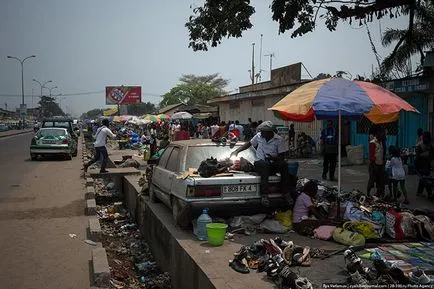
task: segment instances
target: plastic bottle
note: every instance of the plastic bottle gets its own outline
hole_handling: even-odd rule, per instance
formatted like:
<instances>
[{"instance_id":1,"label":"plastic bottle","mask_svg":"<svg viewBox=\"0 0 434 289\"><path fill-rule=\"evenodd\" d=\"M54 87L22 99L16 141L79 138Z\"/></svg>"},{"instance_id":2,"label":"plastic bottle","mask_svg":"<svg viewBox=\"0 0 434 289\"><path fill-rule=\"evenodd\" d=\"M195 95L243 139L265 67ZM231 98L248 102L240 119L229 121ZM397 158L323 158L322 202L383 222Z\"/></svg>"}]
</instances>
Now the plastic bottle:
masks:
<instances>
[{"instance_id":1,"label":"plastic bottle","mask_svg":"<svg viewBox=\"0 0 434 289\"><path fill-rule=\"evenodd\" d=\"M208 223L212 223L212 219L211 218L208 214L208 209L206 208L204 208L201 215L198 217L197 222L196 235L198 239L202 241L207 240L207 231L206 226Z\"/></svg>"}]
</instances>

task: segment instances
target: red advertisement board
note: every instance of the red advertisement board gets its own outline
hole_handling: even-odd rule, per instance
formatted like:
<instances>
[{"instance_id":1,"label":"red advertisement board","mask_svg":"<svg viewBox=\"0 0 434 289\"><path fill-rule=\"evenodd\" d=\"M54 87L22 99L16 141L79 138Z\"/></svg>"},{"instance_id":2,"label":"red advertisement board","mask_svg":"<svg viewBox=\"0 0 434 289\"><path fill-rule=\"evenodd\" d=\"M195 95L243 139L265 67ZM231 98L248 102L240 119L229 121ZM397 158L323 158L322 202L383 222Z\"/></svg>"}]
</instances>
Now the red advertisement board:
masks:
<instances>
[{"instance_id":1,"label":"red advertisement board","mask_svg":"<svg viewBox=\"0 0 434 289\"><path fill-rule=\"evenodd\" d=\"M141 103L141 86L106 86L106 105L121 104L136 104Z\"/></svg>"}]
</instances>

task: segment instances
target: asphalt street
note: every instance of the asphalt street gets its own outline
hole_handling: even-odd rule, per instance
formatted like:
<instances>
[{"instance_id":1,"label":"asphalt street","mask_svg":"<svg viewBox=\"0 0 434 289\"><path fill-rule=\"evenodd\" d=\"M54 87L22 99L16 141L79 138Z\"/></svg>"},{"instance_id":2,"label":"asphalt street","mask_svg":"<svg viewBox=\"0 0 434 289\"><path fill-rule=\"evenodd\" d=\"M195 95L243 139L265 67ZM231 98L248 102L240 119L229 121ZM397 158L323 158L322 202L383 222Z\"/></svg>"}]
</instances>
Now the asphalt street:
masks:
<instances>
[{"instance_id":1,"label":"asphalt street","mask_svg":"<svg viewBox=\"0 0 434 289\"><path fill-rule=\"evenodd\" d=\"M84 243L88 219L84 214L84 186L80 174L80 161L77 157L70 161L66 161L62 158L52 158L34 162L30 161L29 149L32 133L0 138L0 169L1 173L0 200L0 250L1 254L0 263L0 289L12 288L29 289L51 288L55 289L62 288L90 288L89 267L92 247ZM77 238L71 238L68 234L76 234Z\"/></svg>"}]
</instances>

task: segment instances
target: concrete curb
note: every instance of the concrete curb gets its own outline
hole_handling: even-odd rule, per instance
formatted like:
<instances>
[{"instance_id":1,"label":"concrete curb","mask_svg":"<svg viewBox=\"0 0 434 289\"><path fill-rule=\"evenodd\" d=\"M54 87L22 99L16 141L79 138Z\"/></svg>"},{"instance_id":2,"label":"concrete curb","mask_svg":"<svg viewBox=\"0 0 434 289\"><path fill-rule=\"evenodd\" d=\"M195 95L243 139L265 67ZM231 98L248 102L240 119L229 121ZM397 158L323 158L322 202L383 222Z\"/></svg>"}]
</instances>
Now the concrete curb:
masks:
<instances>
[{"instance_id":1,"label":"concrete curb","mask_svg":"<svg viewBox=\"0 0 434 289\"><path fill-rule=\"evenodd\" d=\"M86 200L95 199L95 190L94 186L88 186L86 189L85 198Z\"/></svg>"},{"instance_id":2,"label":"concrete curb","mask_svg":"<svg viewBox=\"0 0 434 289\"><path fill-rule=\"evenodd\" d=\"M94 186L94 182L93 178L86 178L86 187L93 186Z\"/></svg>"},{"instance_id":3,"label":"concrete curb","mask_svg":"<svg viewBox=\"0 0 434 289\"><path fill-rule=\"evenodd\" d=\"M31 133L35 132L32 130L30 131L24 131L11 134L1 135L0 134L0 139L2 138L14 136L24 134Z\"/></svg>"},{"instance_id":4,"label":"concrete curb","mask_svg":"<svg viewBox=\"0 0 434 289\"><path fill-rule=\"evenodd\" d=\"M90 218L89 221L89 235L89 239L95 242L99 242L101 240L102 232L100 223L98 218Z\"/></svg>"},{"instance_id":5,"label":"concrete curb","mask_svg":"<svg viewBox=\"0 0 434 289\"><path fill-rule=\"evenodd\" d=\"M110 284L110 270L107 257L106 250L103 248L96 248L92 250L92 265L94 285L97 287L108 288Z\"/></svg>"},{"instance_id":6,"label":"concrete curb","mask_svg":"<svg viewBox=\"0 0 434 289\"><path fill-rule=\"evenodd\" d=\"M86 201L86 205L85 214L88 216L92 216L96 215L97 211L96 200L94 199L87 199Z\"/></svg>"}]
</instances>

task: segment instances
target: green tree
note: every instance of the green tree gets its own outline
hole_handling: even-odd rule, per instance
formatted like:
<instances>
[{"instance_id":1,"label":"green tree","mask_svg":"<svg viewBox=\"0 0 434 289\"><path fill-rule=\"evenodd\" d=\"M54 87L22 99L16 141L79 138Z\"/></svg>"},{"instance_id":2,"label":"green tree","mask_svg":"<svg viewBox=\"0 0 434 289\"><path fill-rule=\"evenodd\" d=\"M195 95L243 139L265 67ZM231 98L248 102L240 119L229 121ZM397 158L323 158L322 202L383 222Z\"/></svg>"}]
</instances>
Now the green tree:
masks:
<instances>
[{"instance_id":1,"label":"green tree","mask_svg":"<svg viewBox=\"0 0 434 289\"><path fill-rule=\"evenodd\" d=\"M425 51L434 49L434 0L432 4L424 3L414 9L414 23L410 24L409 28L405 29L389 29L384 32L382 38L382 45L388 47L395 43L395 47L392 53L385 58L381 64L380 69L381 75L386 76L390 74L394 70L400 71L405 70L409 59L415 55L419 55L420 59L420 64L423 64L425 56Z\"/></svg>"},{"instance_id":2,"label":"green tree","mask_svg":"<svg viewBox=\"0 0 434 289\"><path fill-rule=\"evenodd\" d=\"M80 118L83 119L93 119L103 115L104 109L93 109L87 112L82 114Z\"/></svg>"},{"instance_id":3,"label":"green tree","mask_svg":"<svg viewBox=\"0 0 434 289\"><path fill-rule=\"evenodd\" d=\"M186 75L182 75L180 78L180 82L168 92L163 95L163 99L160 103L160 107L166 107L164 106L180 103L185 103L190 105L199 104L206 104L207 101L226 93L224 89L225 89L229 82L228 80L222 78L217 74L213 74L204 76Z\"/></svg>"},{"instance_id":4,"label":"green tree","mask_svg":"<svg viewBox=\"0 0 434 289\"><path fill-rule=\"evenodd\" d=\"M129 115L134 115L138 116L146 114L154 114L156 111L157 110L154 104L149 102L145 102L147 103L133 104L135 105L129 105L127 109Z\"/></svg>"},{"instance_id":5,"label":"green tree","mask_svg":"<svg viewBox=\"0 0 434 289\"><path fill-rule=\"evenodd\" d=\"M55 98L47 96L42 96L39 102L40 109L42 118L43 117L62 116L66 115L63 111L55 101L54 102Z\"/></svg>"},{"instance_id":6,"label":"green tree","mask_svg":"<svg viewBox=\"0 0 434 289\"><path fill-rule=\"evenodd\" d=\"M322 19L326 27L331 31L335 31L339 20L346 20L351 24L353 20L362 25L362 19L372 22L374 18L379 19L386 16L392 18L399 16L404 13L408 13L409 7L413 7L416 3L434 1L432 0L302 0L273 0L270 6L272 13L272 20L277 22L280 34L292 29L291 37L301 36L314 30L318 18ZM185 25L189 31L190 42L188 46L195 50L207 50L208 46L215 47L220 44L223 38L241 37L243 32L253 27L251 19L256 9L250 4L250 0L205 0L204 5L193 9L193 13Z\"/></svg>"}]
</instances>

